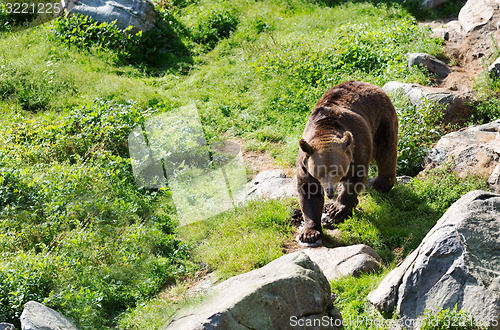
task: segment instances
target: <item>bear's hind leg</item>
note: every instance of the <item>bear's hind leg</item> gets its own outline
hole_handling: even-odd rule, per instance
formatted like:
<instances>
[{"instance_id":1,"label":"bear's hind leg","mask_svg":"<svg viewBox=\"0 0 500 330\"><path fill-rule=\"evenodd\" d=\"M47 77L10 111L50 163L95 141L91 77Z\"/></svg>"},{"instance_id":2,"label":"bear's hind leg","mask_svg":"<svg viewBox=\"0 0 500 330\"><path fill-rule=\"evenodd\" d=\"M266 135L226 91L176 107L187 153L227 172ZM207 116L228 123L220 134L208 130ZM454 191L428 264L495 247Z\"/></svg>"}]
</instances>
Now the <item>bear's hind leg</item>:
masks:
<instances>
[{"instance_id":1,"label":"bear's hind leg","mask_svg":"<svg viewBox=\"0 0 500 330\"><path fill-rule=\"evenodd\" d=\"M378 169L378 175L372 183L372 187L376 190L382 192L387 192L391 190L395 183L396 179L397 153L397 136L391 131L383 133L376 140L377 150L376 148L375 159ZM396 127L396 133L397 131L397 125Z\"/></svg>"}]
</instances>

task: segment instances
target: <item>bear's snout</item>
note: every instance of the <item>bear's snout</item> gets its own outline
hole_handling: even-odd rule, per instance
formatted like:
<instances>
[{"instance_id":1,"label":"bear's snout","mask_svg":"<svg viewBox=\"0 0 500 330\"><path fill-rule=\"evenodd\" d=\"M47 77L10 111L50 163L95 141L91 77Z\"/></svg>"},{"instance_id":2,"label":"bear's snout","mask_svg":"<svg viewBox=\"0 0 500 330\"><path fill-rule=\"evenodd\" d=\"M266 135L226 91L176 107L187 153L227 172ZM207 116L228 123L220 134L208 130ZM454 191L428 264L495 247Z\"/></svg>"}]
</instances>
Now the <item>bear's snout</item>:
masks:
<instances>
[{"instance_id":1,"label":"bear's snout","mask_svg":"<svg viewBox=\"0 0 500 330\"><path fill-rule=\"evenodd\" d=\"M330 187L326 188L326 194L329 199L333 199L334 195L336 190L335 187Z\"/></svg>"}]
</instances>

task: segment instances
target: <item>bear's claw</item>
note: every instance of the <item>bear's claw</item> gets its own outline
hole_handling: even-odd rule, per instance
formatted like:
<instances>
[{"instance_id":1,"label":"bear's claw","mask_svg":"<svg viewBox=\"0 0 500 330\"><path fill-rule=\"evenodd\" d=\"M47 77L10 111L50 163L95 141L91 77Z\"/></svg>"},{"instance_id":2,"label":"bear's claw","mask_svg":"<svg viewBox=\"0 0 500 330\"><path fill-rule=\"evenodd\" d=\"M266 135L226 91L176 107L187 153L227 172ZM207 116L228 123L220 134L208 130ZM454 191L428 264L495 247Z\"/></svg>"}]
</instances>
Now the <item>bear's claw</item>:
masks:
<instances>
[{"instance_id":1,"label":"bear's claw","mask_svg":"<svg viewBox=\"0 0 500 330\"><path fill-rule=\"evenodd\" d=\"M322 232L312 228L308 227L302 227L299 231L299 233L296 238L298 242L307 246L311 245L316 246L318 246L318 240L320 245L321 244L321 240L320 239L322 236Z\"/></svg>"},{"instance_id":2,"label":"bear's claw","mask_svg":"<svg viewBox=\"0 0 500 330\"><path fill-rule=\"evenodd\" d=\"M345 205L338 202L334 202L331 206L328 211L328 214L330 218L330 222L336 224L340 223L352 214L352 212L353 208L351 208Z\"/></svg>"}]
</instances>

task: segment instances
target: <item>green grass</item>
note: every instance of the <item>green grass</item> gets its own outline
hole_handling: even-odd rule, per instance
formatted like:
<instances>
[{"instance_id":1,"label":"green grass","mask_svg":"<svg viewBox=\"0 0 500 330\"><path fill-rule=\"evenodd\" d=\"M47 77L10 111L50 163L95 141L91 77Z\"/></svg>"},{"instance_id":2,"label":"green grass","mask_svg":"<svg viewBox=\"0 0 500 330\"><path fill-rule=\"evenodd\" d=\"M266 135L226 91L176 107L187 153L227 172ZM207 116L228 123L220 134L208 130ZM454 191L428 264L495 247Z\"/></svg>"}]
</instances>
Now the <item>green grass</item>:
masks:
<instances>
[{"instance_id":1,"label":"green grass","mask_svg":"<svg viewBox=\"0 0 500 330\"><path fill-rule=\"evenodd\" d=\"M33 299L44 303L73 318L81 329L122 328L126 329L159 328L181 305L190 303L185 290L200 269L214 271L220 280L259 267L284 254L284 247L294 234L288 220L295 202L289 200L248 203L211 219L179 228L169 189L151 191L135 186L127 148L128 131L153 116L187 104L196 104L208 140L239 138L247 150L268 151L279 165L290 166L296 157L297 143L313 104L330 86L353 78L381 85L391 80L428 84L432 78L426 73L406 65L406 54L411 51L443 55L440 41L429 38L430 31L418 25L415 18L437 14L390 1L316 1L294 0L252 1L173 0L163 2L157 30L142 36L128 36L112 26L64 19L25 29L8 27L0 32L0 239L0 319L17 325L24 303ZM450 204L468 190L485 186L472 179L460 179L447 171L437 172L383 195L367 191L353 217L342 224L342 244L364 243L372 245L389 265L406 256ZM401 174L415 174L424 151L447 129L439 126L439 112L431 106L420 111L395 98L402 126L398 170ZM367 312L356 304L382 275L333 285L346 312L362 315ZM497 118L497 99L478 107L476 122ZM495 92L495 81L487 80L482 86L489 93ZM173 298L159 294L167 287L173 288ZM10 19L0 10L0 23ZM452 5L445 12L455 11Z\"/></svg>"},{"instance_id":2,"label":"green grass","mask_svg":"<svg viewBox=\"0 0 500 330\"><path fill-rule=\"evenodd\" d=\"M219 280L223 280L235 275L261 267L284 254L285 242L293 240L293 229L290 224L290 217L292 209L296 202L271 200L267 202L253 202L205 221L198 222L179 228L179 235L184 241L193 246L193 258L199 263L207 265L209 269L214 270Z\"/></svg>"}]
</instances>

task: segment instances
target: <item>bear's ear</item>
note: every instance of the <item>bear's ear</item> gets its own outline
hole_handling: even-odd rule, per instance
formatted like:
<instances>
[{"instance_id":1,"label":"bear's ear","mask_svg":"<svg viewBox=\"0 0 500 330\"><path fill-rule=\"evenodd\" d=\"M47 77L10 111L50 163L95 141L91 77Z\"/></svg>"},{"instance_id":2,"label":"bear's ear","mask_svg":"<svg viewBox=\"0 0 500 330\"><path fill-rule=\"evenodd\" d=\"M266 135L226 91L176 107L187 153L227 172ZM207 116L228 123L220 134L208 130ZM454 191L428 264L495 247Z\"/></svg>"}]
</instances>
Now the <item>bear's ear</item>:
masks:
<instances>
[{"instance_id":1,"label":"bear's ear","mask_svg":"<svg viewBox=\"0 0 500 330\"><path fill-rule=\"evenodd\" d=\"M347 131L344 134L342 139L341 140L343 150L346 151L349 146L353 143L353 136L351 132Z\"/></svg>"},{"instance_id":2,"label":"bear's ear","mask_svg":"<svg viewBox=\"0 0 500 330\"><path fill-rule=\"evenodd\" d=\"M312 155L314 152L314 148L310 145L303 139L300 139L299 142L299 146L301 149L303 151L309 155Z\"/></svg>"}]
</instances>

